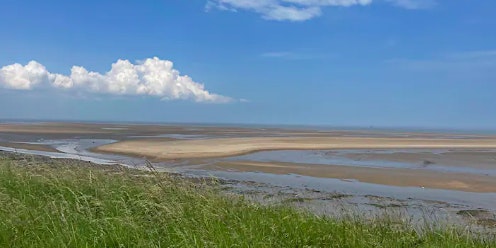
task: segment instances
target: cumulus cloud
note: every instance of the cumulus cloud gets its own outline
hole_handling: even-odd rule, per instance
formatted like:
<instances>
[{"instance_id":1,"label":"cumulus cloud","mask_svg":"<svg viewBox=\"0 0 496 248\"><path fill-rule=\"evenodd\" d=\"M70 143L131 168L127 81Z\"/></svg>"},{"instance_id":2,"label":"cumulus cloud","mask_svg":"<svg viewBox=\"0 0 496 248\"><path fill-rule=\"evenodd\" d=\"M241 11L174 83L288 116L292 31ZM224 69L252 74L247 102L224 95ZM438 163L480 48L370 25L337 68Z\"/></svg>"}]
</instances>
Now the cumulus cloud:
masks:
<instances>
[{"instance_id":1,"label":"cumulus cloud","mask_svg":"<svg viewBox=\"0 0 496 248\"><path fill-rule=\"evenodd\" d=\"M103 74L96 72L89 71L85 68L80 66L73 66L70 75L66 75L51 73L41 64L35 61L32 61L25 65L15 64L5 66L0 69L0 86L7 88L19 90L31 90L36 88L49 86L57 89L70 90L70 89L97 93L117 95L145 95L154 96L169 100L192 100L198 102L208 102L223 103L232 101L234 99L224 96L211 93L204 88L204 85L196 82L186 75L180 75L179 71L173 68L173 62L153 57L134 64L127 60L119 60L112 65L110 71Z\"/></svg>"},{"instance_id":2,"label":"cumulus cloud","mask_svg":"<svg viewBox=\"0 0 496 248\"><path fill-rule=\"evenodd\" d=\"M49 74L44 66L40 64L35 61L30 61L27 65L23 66L18 63L2 67L0 70L0 84L2 84L8 88L23 90L28 90L32 88L37 85L47 82L49 77Z\"/></svg>"},{"instance_id":3,"label":"cumulus cloud","mask_svg":"<svg viewBox=\"0 0 496 248\"><path fill-rule=\"evenodd\" d=\"M206 10L208 11L212 9L226 10L235 12L241 10L253 11L261 15L263 19L282 21L305 21L320 16L322 13L322 8L334 6L348 7L355 6L364 6L372 4L373 0L208 0L206 6ZM435 0L383 0L391 3L397 6L409 9L416 9L429 7L435 4Z\"/></svg>"}]
</instances>

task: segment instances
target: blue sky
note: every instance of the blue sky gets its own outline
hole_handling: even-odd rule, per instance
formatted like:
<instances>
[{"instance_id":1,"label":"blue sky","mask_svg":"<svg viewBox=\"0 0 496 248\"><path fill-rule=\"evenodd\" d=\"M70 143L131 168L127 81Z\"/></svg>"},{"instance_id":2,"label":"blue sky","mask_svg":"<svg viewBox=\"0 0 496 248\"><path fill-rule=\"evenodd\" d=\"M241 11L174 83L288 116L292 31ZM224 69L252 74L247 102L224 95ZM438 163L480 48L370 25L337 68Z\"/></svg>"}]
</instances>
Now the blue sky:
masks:
<instances>
[{"instance_id":1,"label":"blue sky","mask_svg":"<svg viewBox=\"0 0 496 248\"><path fill-rule=\"evenodd\" d=\"M445 0L247 0L65 1L41 1L1 0L0 7L0 119L110 120L115 121L243 123L349 126L496 128L496 31L496 1Z\"/></svg>"}]
</instances>

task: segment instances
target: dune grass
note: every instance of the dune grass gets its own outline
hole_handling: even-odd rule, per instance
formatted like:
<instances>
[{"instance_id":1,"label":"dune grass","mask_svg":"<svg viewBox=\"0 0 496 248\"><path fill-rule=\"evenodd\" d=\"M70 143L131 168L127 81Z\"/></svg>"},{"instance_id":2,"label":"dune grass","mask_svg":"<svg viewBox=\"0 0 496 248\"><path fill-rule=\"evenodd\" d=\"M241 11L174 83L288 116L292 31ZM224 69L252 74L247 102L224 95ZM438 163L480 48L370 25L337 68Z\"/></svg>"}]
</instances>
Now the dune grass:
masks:
<instances>
[{"instance_id":1,"label":"dune grass","mask_svg":"<svg viewBox=\"0 0 496 248\"><path fill-rule=\"evenodd\" d=\"M13 159L0 156L0 247L496 247L494 240L477 237L449 228L442 230L429 230L421 234L408 227L387 221L365 222L354 218L339 220L317 216L285 207L263 206L245 201L240 197L228 197L218 192L218 187L206 182L195 182L161 173L140 171L113 166L92 166L77 162L41 161L34 159Z\"/></svg>"}]
</instances>

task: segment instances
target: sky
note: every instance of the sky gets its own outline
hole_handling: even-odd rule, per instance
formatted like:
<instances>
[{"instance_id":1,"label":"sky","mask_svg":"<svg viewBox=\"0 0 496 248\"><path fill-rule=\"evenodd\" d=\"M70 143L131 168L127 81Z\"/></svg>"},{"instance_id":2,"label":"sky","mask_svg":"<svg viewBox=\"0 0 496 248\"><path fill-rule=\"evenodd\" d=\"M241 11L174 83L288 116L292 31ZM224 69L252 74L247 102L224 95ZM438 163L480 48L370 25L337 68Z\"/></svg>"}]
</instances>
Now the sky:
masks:
<instances>
[{"instance_id":1,"label":"sky","mask_svg":"<svg viewBox=\"0 0 496 248\"><path fill-rule=\"evenodd\" d=\"M0 0L0 119L62 120L156 122L274 124L370 127L398 127L496 129L496 1L450 0L155 0L127 1Z\"/></svg>"}]
</instances>

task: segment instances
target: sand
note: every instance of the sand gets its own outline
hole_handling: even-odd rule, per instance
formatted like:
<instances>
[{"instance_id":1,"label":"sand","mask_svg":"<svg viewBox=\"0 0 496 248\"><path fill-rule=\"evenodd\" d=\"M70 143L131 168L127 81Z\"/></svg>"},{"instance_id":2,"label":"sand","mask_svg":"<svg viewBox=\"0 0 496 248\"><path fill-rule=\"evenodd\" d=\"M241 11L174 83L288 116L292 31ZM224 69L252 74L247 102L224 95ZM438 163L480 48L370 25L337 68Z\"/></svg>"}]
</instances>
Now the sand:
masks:
<instances>
[{"instance_id":1,"label":"sand","mask_svg":"<svg viewBox=\"0 0 496 248\"><path fill-rule=\"evenodd\" d=\"M163 161L173 159L225 157L267 150L336 149L409 149L413 148L430 149L489 149L496 148L496 139L490 138L481 139L477 138L454 139L440 138L403 138L353 137L252 137L248 138L235 138L169 141L141 140L125 141L102 146L95 149L100 152L117 153L135 156L146 157L154 160ZM261 172L277 174L285 174L289 173L322 178L349 179L370 183L396 186L444 189L483 193L496 192L496 177L492 176L463 173L442 172L429 170L392 168L374 168L332 165L319 165L273 162L268 163L248 161L221 161L202 167L202 169L217 170L232 170L244 172ZM449 161L465 158L477 167L478 158L469 151L463 151L449 155L454 157ZM403 160L410 161L409 154L383 155L395 157L398 161ZM480 166L488 169L495 164L487 161ZM436 162L435 158L430 158Z\"/></svg>"},{"instance_id":2,"label":"sand","mask_svg":"<svg viewBox=\"0 0 496 248\"><path fill-rule=\"evenodd\" d=\"M370 168L334 165L310 165L289 163L273 162L268 163L262 162L240 161L230 161L206 165L201 168L212 170L231 170L243 172L260 172L276 174L295 174L314 177L325 178L331 178L347 180L357 180L362 182L396 186L413 187L420 187L485 193L496 192L496 177L470 174L456 173L446 173L433 171L391 168Z\"/></svg>"},{"instance_id":3,"label":"sand","mask_svg":"<svg viewBox=\"0 0 496 248\"><path fill-rule=\"evenodd\" d=\"M421 165L428 167L432 165L449 165L450 167L467 168L486 170L496 170L496 150L464 150L456 149L454 150L437 150L433 152L427 150L414 152L410 151L397 151L388 153L360 152L345 154L341 156L357 161L361 160L370 161L387 161L395 163L405 163Z\"/></svg>"},{"instance_id":4,"label":"sand","mask_svg":"<svg viewBox=\"0 0 496 248\"><path fill-rule=\"evenodd\" d=\"M429 149L452 148L479 149L485 149L496 148L496 139L492 138L480 139L457 139L415 138L382 138L372 137L368 138L362 137L251 137L247 138L228 138L196 140L160 141L148 140L132 140L119 142L98 147L94 151L101 152L122 154L134 156L145 157L158 160L162 160L189 158L204 158L221 157L237 155L266 150L285 150L308 149L395 149L402 148L406 149L415 148Z\"/></svg>"},{"instance_id":5,"label":"sand","mask_svg":"<svg viewBox=\"0 0 496 248\"><path fill-rule=\"evenodd\" d=\"M396 162L411 162L419 165L426 160L436 164L484 169L494 169L496 165L496 158L489 154L482 157L469 149L496 149L496 137L491 136L451 134L421 133L404 133L332 130L327 131L279 129L275 128L256 128L172 125L145 125L90 123L64 123L0 124L0 141L11 147L45 151L52 151L50 146L24 144L15 142L37 141L39 139L71 139L90 138L119 140L119 142L94 148L95 152L127 155L146 158L155 161L167 161L184 159L190 164L202 164L201 160L207 160L211 158L220 158L267 150L358 149L445 149L455 148L457 152L443 155L416 153L369 154L361 153L346 155L352 159L382 160ZM249 171L259 171L277 174L286 174L291 173L316 177L359 180L365 182L387 185L449 189L473 192L496 192L496 177L488 175L432 171L427 169L372 168L332 165L319 165L276 162L272 163L241 161L214 161L218 162L201 169ZM158 137L164 134L175 134L209 136L205 139L186 140Z\"/></svg>"},{"instance_id":6,"label":"sand","mask_svg":"<svg viewBox=\"0 0 496 248\"><path fill-rule=\"evenodd\" d=\"M46 123L26 124L22 124L0 123L0 133L17 133L40 134L74 134L97 133L105 133L105 130L92 125L79 124L75 123Z\"/></svg>"},{"instance_id":7,"label":"sand","mask_svg":"<svg viewBox=\"0 0 496 248\"><path fill-rule=\"evenodd\" d=\"M37 144L18 143L6 142L0 142L0 146L14 148L19 149L23 149L39 151L50 152L59 152L59 151L52 147L47 145Z\"/></svg>"}]
</instances>

